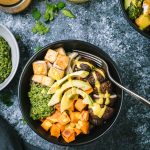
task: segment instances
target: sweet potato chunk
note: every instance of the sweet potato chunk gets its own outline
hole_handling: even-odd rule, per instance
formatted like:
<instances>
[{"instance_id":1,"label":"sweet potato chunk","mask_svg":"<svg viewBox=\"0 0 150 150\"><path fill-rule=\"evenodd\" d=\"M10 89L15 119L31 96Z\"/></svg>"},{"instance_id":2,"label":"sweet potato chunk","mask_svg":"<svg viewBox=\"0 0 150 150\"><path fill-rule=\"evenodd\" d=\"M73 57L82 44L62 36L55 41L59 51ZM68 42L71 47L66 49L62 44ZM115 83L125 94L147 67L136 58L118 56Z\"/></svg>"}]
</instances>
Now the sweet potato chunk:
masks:
<instances>
[{"instance_id":1,"label":"sweet potato chunk","mask_svg":"<svg viewBox=\"0 0 150 150\"><path fill-rule=\"evenodd\" d=\"M62 134L63 139L68 143L69 143L75 140L75 133L73 129L71 129L67 128L69 129L65 129Z\"/></svg>"},{"instance_id":2,"label":"sweet potato chunk","mask_svg":"<svg viewBox=\"0 0 150 150\"><path fill-rule=\"evenodd\" d=\"M54 50L57 52L58 52L58 54L62 55L66 55L65 50L61 47Z\"/></svg>"},{"instance_id":3,"label":"sweet potato chunk","mask_svg":"<svg viewBox=\"0 0 150 150\"><path fill-rule=\"evenodd\" d=\"M42 83L43 75L33 75L32 80L33 81L38 83Z\"/></svg>"},{"instance_id":4,"label":"sweet potato chunk","mask_svg":"<svg viewBox=\"0 0 150 150\"><path fill-rule=\"evenodd\" d=\"M89 112L84 110L81 112L80 119L82 121L88 121L89 119Z\"/></svg>"},{"instance_id":5,"label":"sweet potato chunk","mask_svg":"<svg viewBox=\"0 0 150 150\"><path fill-rule=\"evenodd\" d=\"M32 66L33 64L33 70L35 75L47 75L47 65L45 61L37 61L33 62Z\"/></svg>"},{"instance_id":6,"label":"sweet potato chunk","mask_svg":"<svg viewBox=\"0 0 150 150\"><path fill-rule=\"evenodd\" d=\"M43 76L42 80L42 84L46 86L50 86L49 87L53 84L55 80L50 77L44 76Z\"/></svg>"},{"instance_id":7,"label":"sweet potato chunk","mask_svg":"<svg viewBox=\"0 0 150 150\"><path fill-rule=\"evenodd\" d=\"M81 122L82 126L81 124L81 130L83 134L88 134L89 132L89 122L83 121Z\"/></svg>"},{"instance_id":8,"label":"sweet potato chunk","mask_svg":"<svg viewBox=\"0 0 150 150\"><path fill-rule=\"evenodd\" d=\"M64 71L56 68L55 67L51 67L48 73L48 76L54 79L55 80L59 80L64 77Z\"/></svg>"},{"instance_id":9,"label":"sweet potato chunk","mask_svg":"<svg viewBox=\"0 0 150 150\"><path fill-rule=\"evenodd\" d=\"M45 56L45 60L48 60L49 62L54 63L57 58L58 52L55 51L51 49L49 49L46 54Z\"/></svg>"},{"instance_id":10,"label":"sweet potato chunk","mask_svg":"<svg viewBox=\"0 0 150 150\"><path fill-rule=\"evenodd\" d=\"M74 130L76 134L77 137L81 132L81 130L76 128L74 128Z\"/></svg>"},{"instance_id":11,"label":"sweet potato chunk","mask_svg":"<svg viewBox=\"0 0 150 150\"><path fill-rule=\"evenodd\" d=\"M53 123L54 123L58 122L60 117L61 117L61 113L59 111L55 111L55 113L51 115L52 116L45 118L48 120Z\"/></svg>"},{"instance_id":12,"label":"sweet potato chunk","mask_svg":"<svg viewBox=\"0 0 150 150\"><path fill-rule=\"evenodd\" d=\"M79 112L70 112L70 116L72 124L73 123L77 123L79 121L81 113Z\"/></svg>"},{"instance_id":13,"label":"sweet potato chunk","mask_svg":"<svg viewBox=\"0 0 150 150\"><path fill-rule=\"evenodd\" d=\"M60 103L59 103L54 106L56 110L58 110L60 113Z\"/></svg>"},{"instance_id":14,"label":"sweet potato chunk","mask_svg":"<svg viewBox=\"0 0 150 150\"><path fill-rule=\"evenodd\" d=\"M58 121L60 124L65 125L69 123L70 121L70 119L67 113L65 112L63 112L60 117Z\"/></svg>"},{"instance_id":15,"label":"sweet potato chunk","mask_svg":"<svg viewBox=\"0 0 150 150\"><path fill-rule=\"evenodd\" d=\"M56 124L62 133L65 129L65 125L59 124L61 123L56 123Z\"/></svg>"},{"instance_id":16,"label":"sweet potato chunk","mask_svg":"<svg viewBox=\"0 0 150 150\"><path fill-rule=\"evenodd\" d=\"M59 68L57 69L65 70L68 65L69 61L69 57L64 55L58 55L58 56L55 62L54 63L54 67Z\"/></svg>"},{"instance_id":17,"label":"sweet potato chunk","mask_svg":"<svg viewBox=\"0 0 150 150\"><path fill-rule=\"evenodd\" d=\"M42 124L41 123L41 127L45 130L48 131L52 125L52 123L50 121L46 120L44 120Z\"/></svg>"},{"instance_id":18,"label":"sweet potato chunk","mask_svg":"<svg viewBox=\"0 0 150 150\"><path fill-rule=\"evenodd\" d=\"M53 136L57 138L60 136L60 128L55 124L53 124L50 131L52 137Z\"/></svg>"},{"instance_id":19,"label":"sweet potato chunk","mask_svg":"<svg viewBox=\"0 0 150 150\"><path fill-rule=\"evenodd\" d=\"M87 105L83 103L82 99L78 99L75 104L75 108L79 111L82 111L86 106Z\"/></svg>"}]
</instances>

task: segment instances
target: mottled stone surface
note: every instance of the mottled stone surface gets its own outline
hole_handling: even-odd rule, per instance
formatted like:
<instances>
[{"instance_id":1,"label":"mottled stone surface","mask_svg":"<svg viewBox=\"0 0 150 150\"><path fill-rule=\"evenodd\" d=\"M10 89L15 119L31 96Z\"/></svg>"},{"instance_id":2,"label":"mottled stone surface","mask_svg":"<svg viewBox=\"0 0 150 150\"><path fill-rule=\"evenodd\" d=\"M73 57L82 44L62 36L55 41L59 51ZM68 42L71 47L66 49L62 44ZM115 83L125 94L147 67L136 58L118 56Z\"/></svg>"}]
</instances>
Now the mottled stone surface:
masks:
<instances>
[{"instance_id":1,"label":"mottled stone surface","mask_svg":"<svg viewBox=\"0 0 150 150\"><path fill-rule=\"evenodd\" d=\"M132 29L124 18L120 9L118 0L91 0L93 2L82 5L73 5L68 3L68 7L72 10L77 17L76 20L66 18L60 15L50 24L51 32L46 35L41 36L37 34L35 35L31 34L31 29L35 22L31 15L31 11L34 6L37 6L42 11L44 11L44 4L35 2L24 12L18 15L11 15L0 12L0 23L5 25L16 35L20 35L21 39L19 43L20 49L20 57L21 55L20 64L17 74L11 83L4 91L0 92L0 112L19 133L25 141L42 148L45 150L50 149L75 149L73 148L60 147L49 143L38 136L25 124L23 122L17 99L17 87L20 74L26 62L33 54L37 45L43 46L51 42L64 39L78 39L90 42L100 47L109 54L116 63L120 70L125 86L142 95L146 98L150 100L150 41ZM148 150L150 149L150 109L137 101L129 95L125 95L122 111L113 129L97 141L88 145L76 148L77 149L91 149L96 150L100 149L125 150L129 149ZM4 104L4 102L6 97L10 99L14 104L9 107Z\"/></svg>"}]
</instances>

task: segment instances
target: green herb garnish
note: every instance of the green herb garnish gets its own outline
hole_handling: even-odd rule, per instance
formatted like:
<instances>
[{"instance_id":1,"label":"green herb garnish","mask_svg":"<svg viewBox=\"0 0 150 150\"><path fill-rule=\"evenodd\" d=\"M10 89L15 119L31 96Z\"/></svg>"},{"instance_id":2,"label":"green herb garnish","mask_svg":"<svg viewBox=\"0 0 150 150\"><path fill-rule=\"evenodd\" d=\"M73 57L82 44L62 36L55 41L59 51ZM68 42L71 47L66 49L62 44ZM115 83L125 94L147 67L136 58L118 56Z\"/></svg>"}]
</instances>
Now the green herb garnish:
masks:
<instances>
[{"instance_id":1,"label":"green herb garnish","mask_svg":"<svg viewBox=\"0 0 150 150\"><path fill-rule=\"evenodd\" d=\"M48 95L47 93L49 89L49 87L44 86L37 83L32 82L31 85L31 87L29 93L28 93L31 105L30 116L35 120L43 119L44 118L51 115L54 111L54 108L53 107L49 107L48 104L49 100L51 99L51 95Z\"/></svg>"},{"instance_id":2,"label":"green herb garnish","mask_svg":"<svg viewBox=\"0 0 150 150\"><path fill-rule=\"evenodd\" d=\"M76 17L71 11L67 9L63 9L62 12L63 15L70 18L76 18Z\"/></svg>"},{"instance_id":3,"label":"green herb garnish","mask_svg":"<svg viewBox=\"0 0 150 150\"><path fill-rule=\"evenodd\" d=\"M46 28L46 24L45 26L41 21L37 21L35 25L32 29L33 34L34 33L38 33L43 35L44 34L45 34L49 32L49 28L47 26Z\"/></svg>"},{"instance_id":4,"label":"green herb garnish","mask_svg":"<svg viewBox=\"0 0 150 150\"><path fill-rule=\"evenodd\" d=\"M11 49L7 42L4 38L0 37L0 83L4 82L4 80L8 77L11 72L12 68L11 53Z\"/></svg>"},{"instance_id":5,"label":"green herb garnish","mask_svg":"<svg viewBox=\"0 0 150 150\"><path fill-rule=\"evenodd\" d=\"M60 2L57 3L57 6L60 11L62 9L67 6L66 5L65 3L60 1Z\"/></svg>"},{"instance_id":6,"label":"green herb garnish","mask_svg":"<svg viewBox=\"0 0 150 150\"><path fill-rule=\"evenodd\" d=\"M39 20L41 17L41 15L40 11L36 8L35 7L32 11L32 15L35 20Z\"/></svg>"}]
</instances>

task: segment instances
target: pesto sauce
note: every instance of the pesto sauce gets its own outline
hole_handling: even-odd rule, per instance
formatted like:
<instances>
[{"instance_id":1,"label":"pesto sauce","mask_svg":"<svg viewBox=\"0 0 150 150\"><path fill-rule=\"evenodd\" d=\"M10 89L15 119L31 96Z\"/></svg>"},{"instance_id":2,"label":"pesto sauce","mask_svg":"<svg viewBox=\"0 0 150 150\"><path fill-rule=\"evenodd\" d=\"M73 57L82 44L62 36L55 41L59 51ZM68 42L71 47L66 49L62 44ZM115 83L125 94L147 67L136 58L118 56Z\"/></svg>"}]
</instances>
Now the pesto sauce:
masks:
<instances>
[{"instance_id":1,"label":"pesto sauce","mask_svg":"<svg viewBox=\"0 0 150 150\"><path fill-rule=\"evenodd\" d=\"M11 49L7 42L4 38L0 37L0 83L4 82L4 80L8 77L11 72L12 68L11 53Z\"/></svg>"},{"instance_id":2,"label":"pesto sauce","mask_svg":"<svg viewBox=\"0 0 150 150\"><path fill-rule=\"evenodd\" d=\"M44 86L38 83L32 82L31 83L30 88L31 86L29 93L28 91L28 95L30 100L31 107L30 112L30 116L31 116L33 120L37 120L42 119L46 117L51 115L54 111L54 107L50 107L49 108L48 103L51 98L51 95L47 94L47 93L49 89L49 87Z\"/></svg>"}]
</instances>

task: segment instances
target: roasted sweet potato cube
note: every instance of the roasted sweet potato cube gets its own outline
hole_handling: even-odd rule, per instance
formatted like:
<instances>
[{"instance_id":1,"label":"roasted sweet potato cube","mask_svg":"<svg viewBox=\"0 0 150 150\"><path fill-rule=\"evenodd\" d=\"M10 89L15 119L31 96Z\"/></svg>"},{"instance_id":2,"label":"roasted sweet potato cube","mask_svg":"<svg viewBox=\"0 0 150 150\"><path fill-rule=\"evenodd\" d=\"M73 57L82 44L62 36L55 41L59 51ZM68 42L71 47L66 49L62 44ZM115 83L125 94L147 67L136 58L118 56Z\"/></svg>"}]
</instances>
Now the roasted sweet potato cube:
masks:
<instances>
[{"instance_id":1,"label":"roasted sweet potato cube","mask_svg":"<svg viewBox=\"0 0 150 150\"><path fill-rule=\"evenodd\" d=\"M65 125L59 124L61 123L56 123L56 124L62 133L65 129Z\"/></svg>"},{"instance_id":2,"label":"roasted sweet potato cube","mask_svg":"<svg viewBox=\"0 0 150 150\"><path fill-rule=\"evenodd\" d=\"M84 101L82 99L78 99L75 103L75 107L78 111L82 111L86 106L86 104L82 102Z\"/></svg>"},{"instance_id":3,"label":"roasted sweet potato cube","mask_svg":"<svg viewBox=\"0 0 150 150\"><path fill-rule=\"evenodd\" d=\"M74 128L74 130L76 134L77 137L81 132L81 130L76 128Z\"/></svg>"},{"instance_id":4,"label":"roasted sweet potato cube","mask_svg":"<svg viewBox=\"0 0 150 150\"><path fill-rule=\"evenodd\" d=\"M75 109L75 101L73 99L72 102L69 108L69 111L74 111Z\"/></svg>"},{"instance_id":5,"label":"roasted sweet potato cube","mask_svg":"<svg viewBox=\"0 0 150 150\"><path fill-rule=\"evenodd\" d=\"M88 121L89 119L89 112L84 110L81 112L80 119L82 121Z\"/></svg>"},{"instance_id":6,"label":"roasted sweet potato cube","mask_svg":"<svg viewBox=\"0 0 150 150\"><path fill-rule=\"evenodd\" d=\"M50 131L52 137L53 136L57 138L60 136L60 131L61 131L59 127L55 124L53 124Z\"/></svg>"},{"instance_id":7,"label":"roasted sweet potato cube","mask_svg":"<svg viewBox=\"0 0 150 150\"><path fill-rule=\"evenodd\" d=\"M55 80L50 77L44 76L43 76L42 80L42 84L49 87L53 84Z\"/></svg>"},{"instance_id":8,"label":"roasted sweet potato cube","mask_svg":"<svg viewBox=\"0 0 150 150\"><path fill-rule=\"evenodd\" d=\"M55 67L51 67L48 73L48 76L54 79L55 80L59 80L64 77L64 71L56 68Z\"/></svg>"},{"instance_id":9,"label":"roasted sweet potato cube","mask_svg":"<svg viewBox=\"0 0 150 150\"><path fill-rule=\"evenodd\" d=\"M43 75L33 75L32 80L33 81L38 83L42 83Z\"/></svg>"},{"instance_id":10,"label":"roasted sweet potato cube","mask_svg":"<svg viewBox=\"0 0 150 150\"><path fill-rule=\"evenodd\" d=\"M79 121L81 113L79 112L70 112L70 116L72 124L73 123L77 123Z\"/></svg>"},{"instance_id":11,"label":"roasted sweet potato cube","mask_svg":"<svg viewBox=\"0 0 150 150\"><path fill-rule=\"evenodd\" d=\"M61 47L54 50L58 52L58 54L62 55L66 55L64 48Z\"/></svg>"},{"instance_id":12,"label":"roasted sweet potato cube","mask_svg":"<svg viewBox=\"0 0 150 150\"><path fill-rule=\"evenodd\" d=\"M60 117L58 122L63 125L65 125L69 123L70 121L70 119L67 113L65 112L63 112Z\"/></svg>"},{"instance_id":13,"label":"roasted sweet potato cube","mask_svg":"<svg viewBox=\"0 0 150 150\"><path fill-rule=\"evenodd\" d=\"M54 67L59 68L57 69L65 70L67 68L69 61L69 57L64 55L58 55L58 56L55 62L54 63Z\"/></svg>"},{"instance_id":14,"label":"roasted sweet potato cube","mask_svg":"<svg viewBox=\"0 0 150 150\"><path fill-rule=\"evenodd\" d=\"M48 70L52 67L52 64L48 61L46 61L47 66Z\"/></svg>"},{"instance_id":15,"label":"roasted sweet potato cube","mask_svg":"<svg viewBox=\"0 0 150 150\"><path fill-rule=\"evenodd\" d=\"M59 103L54 106L56 110L58 110L60 113L60 103Z\"/></svg>"},{"instance_id":16,"label":"roasted sweet potato cube","mask_svg":"<svg viewBox=\"0 0 150 150\"><path fill-rule=\"evenodd\" d=\"M48 117L46 119L53 123L54 123L58 122L60 117L61 117L61 113L59 111L55 111L55 113Z\"/></svg>"},{"instance_id":17,"label":"roasted sweet potato cube","mask_svg":"<svg viewBox=\"0 0 150 150\"><path fill-rule=\"evenodd\" d=\"M68 129L70 128L66 129L65 129L62 134L63 139L68 143L69 143L75 140L75 131L72 129Z\"/></svg>"},{"instance_id":18,"label":"roasted sweet potato cube","mask_svg":"<svg viewBox=\"0 0 150 150\"><path fill-rule=\"evenodd\" d=\"M37 61L33 62L32 66L33 64L33 70L35 75L47 75L47 65L45 61Z\"/></svg>"},{"instance_id":19,"label":"roasted sweet potato cube","mask_svg":"<svg viewBox=\"0 0 150 150\"><path fill-rule=\"evenodd\" d=\"M81 121L81 130L83 134L88 134L89 132L89 122L85 121ZM79 122L80 124L80 121Z\"/></svg>"},{"instance_id":20,"label":"roasted sweet potato cube","mask_svg":"<svg viewBox=\"0 0 150 150\"><path fill-rule=\"evenodd\" d=\"M44 120L42 124L41 123L41 127L45 130L48 131L52 125L52 123L50 121L46 120Z\"/></svg>"},{"instance_id":21,"label":"roasted sweet potato cube","mask_svg":"<svg viewBox=\"0 0 150 150\"><path fill-rule=\"evenodd\" d=\"M49 62L54 63L57 58L58 52L55 51L51 49L49 49L46 54L45 56L45 60L48 60Z\"/></svg>"}]
</instances>

